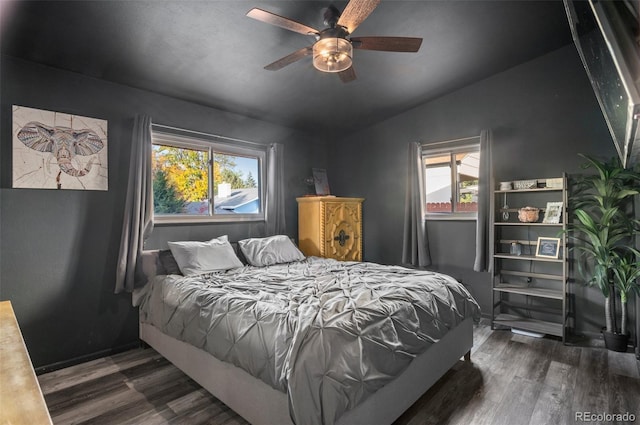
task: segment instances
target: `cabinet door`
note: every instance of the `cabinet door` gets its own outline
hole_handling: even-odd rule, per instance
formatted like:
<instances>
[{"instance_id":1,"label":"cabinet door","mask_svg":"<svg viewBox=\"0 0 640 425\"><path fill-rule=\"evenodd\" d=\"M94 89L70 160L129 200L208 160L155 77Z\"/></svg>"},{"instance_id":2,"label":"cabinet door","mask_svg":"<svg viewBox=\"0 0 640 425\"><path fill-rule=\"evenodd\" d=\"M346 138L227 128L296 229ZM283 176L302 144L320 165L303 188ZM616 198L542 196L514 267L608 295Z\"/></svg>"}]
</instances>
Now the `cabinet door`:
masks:
<instances>
[{"instance_id":1,"label":"cabinet door","mask_svg":"<svg viewBox=\"0 0 640 425\"><path fill-rule=\"evenodd\" d=\"M325 204L324 224L325 248L325 255L330 258L347 261L361 261L362 257L361 242L361 204L358 202L352 202L332 203L330 202Z\"/></svg>"}]
</instances>

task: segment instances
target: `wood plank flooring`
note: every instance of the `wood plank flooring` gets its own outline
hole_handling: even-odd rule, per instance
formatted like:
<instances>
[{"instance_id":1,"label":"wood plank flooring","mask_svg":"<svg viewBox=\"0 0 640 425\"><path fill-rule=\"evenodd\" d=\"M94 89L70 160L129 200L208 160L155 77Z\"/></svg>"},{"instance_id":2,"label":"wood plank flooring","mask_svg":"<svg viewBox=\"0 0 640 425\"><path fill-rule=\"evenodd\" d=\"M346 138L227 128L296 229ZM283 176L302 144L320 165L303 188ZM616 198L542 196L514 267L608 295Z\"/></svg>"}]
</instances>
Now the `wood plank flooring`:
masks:
<instances>
[{"instance_id":1,"label":"wood plank flooring","mask_svg":"<svg viewBox=\"0 0 640 425\"><path fill-rule=\"evenodd\" d=\"M636 423L640 423L640 364L632 353L614 353L601 348L565 346L557 340L529 338L506 331L492 331L486 324L474 327L474 345L471 364L459 362L401 417L396 421L396 425L453 424L506 424L511 425L576 424L576 412L605 413L633 413L636 417ZM234 425L247 424L244 420L186 376L152 349L137 349L39 376L39 381L52 417L54 424L138 425L173 424L193 424ZM626 423L621 421L589 423Z\"/></svg>"}]
</instances>

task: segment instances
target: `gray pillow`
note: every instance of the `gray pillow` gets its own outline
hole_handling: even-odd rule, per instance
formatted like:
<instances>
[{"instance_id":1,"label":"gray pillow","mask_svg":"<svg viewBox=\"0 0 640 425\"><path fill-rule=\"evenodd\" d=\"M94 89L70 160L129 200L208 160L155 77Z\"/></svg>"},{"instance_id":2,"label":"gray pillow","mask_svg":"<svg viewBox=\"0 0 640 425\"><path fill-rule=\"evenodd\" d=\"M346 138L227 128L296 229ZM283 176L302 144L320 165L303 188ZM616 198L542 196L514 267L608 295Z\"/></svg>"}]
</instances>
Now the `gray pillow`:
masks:
<instances>
[{"instance_id":1,"label":"gray pillow","mask_svg":"<svg viewBox=\"0 0 640 425\"><path fill-rule=\"evenodd\" d=\"M183 275L171 251L168 249L166 250L160 250L158 253L160 262L166 274Z\"/></svg>"},{"instance_id":2,"label":"gray pillow","mask_svg":"<svg viewBox=\"0 0 640 425\"><path fill-rule=\"evenodd\" d=\"M189 241L173 242L168 242L169 247L181 271L185 276L242 267L244 267L236 255L226 235L204 242Z\"/></svg>"},{"instance_id":3,"label":"gray pillow","mask_svg":"<svg viewBox=\"0 0 640 425\"><path fill-rule=\"evenodd\" d=\"M287 235L277 235L269 237L244 239L238 242L241 251L249 264L253 266L266 266L303 260L306 258Z\"/></svg>"}]
</instances>

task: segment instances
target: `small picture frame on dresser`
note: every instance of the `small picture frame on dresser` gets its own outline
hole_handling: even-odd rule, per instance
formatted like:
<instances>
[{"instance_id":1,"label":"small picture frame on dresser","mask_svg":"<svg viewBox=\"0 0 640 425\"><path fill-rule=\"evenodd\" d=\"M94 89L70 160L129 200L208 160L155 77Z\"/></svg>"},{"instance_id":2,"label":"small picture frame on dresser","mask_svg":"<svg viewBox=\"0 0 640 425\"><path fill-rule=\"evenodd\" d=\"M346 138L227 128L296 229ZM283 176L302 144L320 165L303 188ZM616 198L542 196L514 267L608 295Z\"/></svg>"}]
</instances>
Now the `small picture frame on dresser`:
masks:
<instances>
[{"instance_id":1,"label":"small picture frame on dresser","mask_svg":"<svg viewBox=\"0 0 640 425\"><path fill-rule=\"evenodd\" d=\"M330 190L328 182L327 174L326 169L313 168L313 179L314 179L316 195L321 196L330 195Z\"/></svg>"}]
</instances>

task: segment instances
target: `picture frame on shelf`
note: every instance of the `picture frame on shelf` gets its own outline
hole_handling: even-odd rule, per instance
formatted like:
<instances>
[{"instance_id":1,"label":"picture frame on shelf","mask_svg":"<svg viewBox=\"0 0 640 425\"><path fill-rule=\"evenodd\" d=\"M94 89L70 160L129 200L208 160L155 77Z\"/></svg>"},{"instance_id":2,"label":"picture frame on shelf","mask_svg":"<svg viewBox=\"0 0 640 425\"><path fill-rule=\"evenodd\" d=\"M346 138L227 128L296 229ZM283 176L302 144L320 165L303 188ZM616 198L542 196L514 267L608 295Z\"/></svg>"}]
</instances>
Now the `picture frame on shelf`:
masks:
<instances>
[{"instance_id":1,"label":"picture frame on shelf","mask_svg":"<svg viewBox=\"0 0 640 425\"><path fill-rule=\"evenodd\" d=\"M556 224L560 223L561 216L562 214L563 204L562 200L558 202L547 202L544 217L542 222L548 224Z\"/></svg>"},{"instance_id":2,"label":"picture frame on shelf","mask_svg":"<svg viewBox=\"0 0 640 425\"><path fill-rule=\"evenodd\" d=\"M560 238L542 237L538 237L536 248L536 257L557 259L559 256L560 242Z\"/></svg>"}]
</instances>

